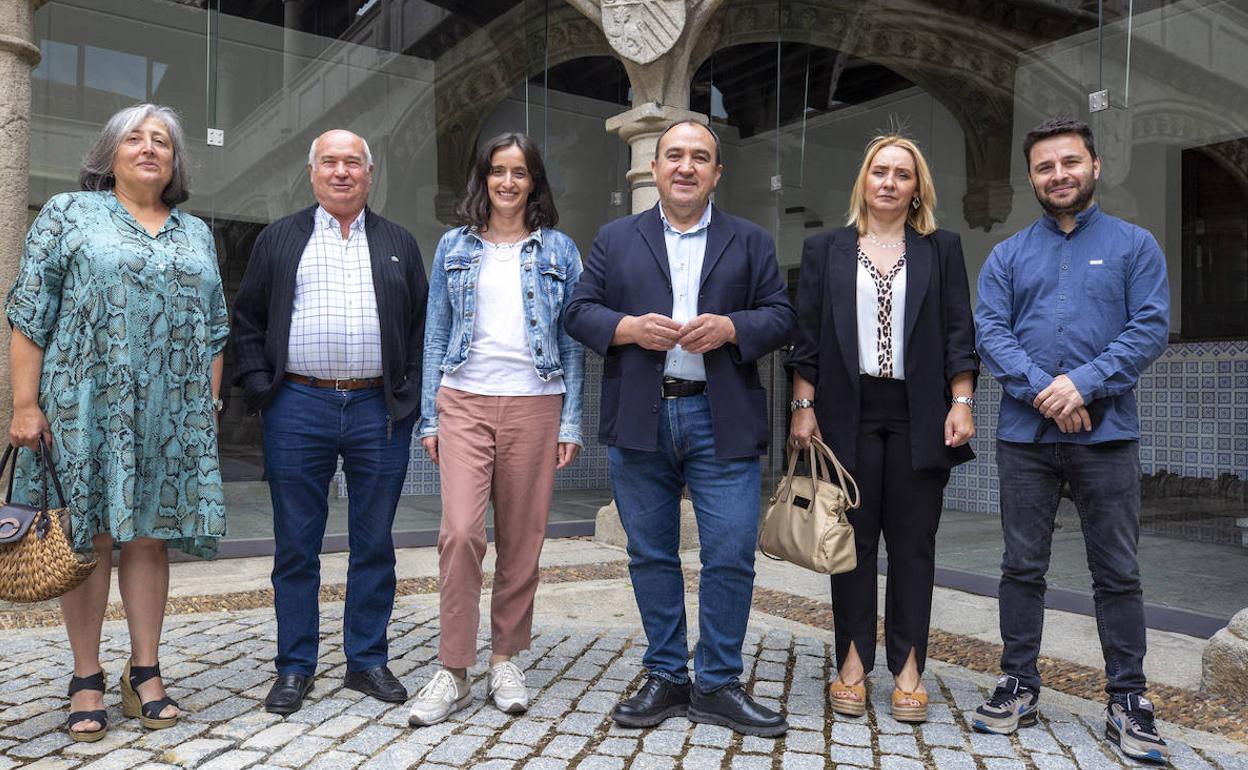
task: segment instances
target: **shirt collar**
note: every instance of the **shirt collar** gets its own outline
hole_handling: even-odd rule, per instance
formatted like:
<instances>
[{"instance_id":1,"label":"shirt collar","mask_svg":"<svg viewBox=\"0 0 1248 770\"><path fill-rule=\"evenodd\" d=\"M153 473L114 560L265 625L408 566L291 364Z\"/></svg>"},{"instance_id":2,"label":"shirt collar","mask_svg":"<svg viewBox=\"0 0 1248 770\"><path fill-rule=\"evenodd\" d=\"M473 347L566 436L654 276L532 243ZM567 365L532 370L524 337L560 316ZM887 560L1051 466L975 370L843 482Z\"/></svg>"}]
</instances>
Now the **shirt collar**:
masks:
<instances>
[{"instance_id":1,"label":"shirt collar","mask_svg":"<svg viewBox=\"0 0 1248 770\"><path fill-rule=\"evenodd\" d=\"M338 229L340 226L337 219L318 204L315 213L315 218L318 228L325 229ZM351 223L349 229L355 232L359 232L363 230L365 219L366 208L364 208Z\"/></svg>"},{"instance_id":2,"label":"shirt collar","mask_svg":"<svg viewBox=\"0 0 1248 770\"><path fill-rule=\"evenodd\" d=\"M700 219L696 225L689 229L683 232L677 231L670 223L663 208L662 203L658 204L661 220L665 230L677 235L690 235L698 233L709 227L713 206L709 200Z\"/></svg>"},{"instance_id":3,"label":"shirt collar","mask_svg":"<svg viewBox=\"0 0 1248 770\"><path fill-rule=\"evenodd\" d=\"M105 201L107 206L122 216L127 223L135 229L150 236L146 229L136 220L126 207L122 204L110 188L106 193ZM181 228L183 224L182 215L177 206L171 206L167 219L158 232L157 236L169 230Z\"/></svg>"},{"instance_id":4,"label":"shirt collar","mask_svg":"<svg viewBox=\"0 0 1248 770\"><path fill-rule=\"evenodd\" d=\"M1100 213L1099 205L1094 203L1076 215L1076 226L1071 232L1072 235L1082 229L1093 221ZM1049 229L1063 235L1067 235L1061 229L1057 219L1046 213L1042 217L1042 221Z\"/></svg>"}]
</instances>

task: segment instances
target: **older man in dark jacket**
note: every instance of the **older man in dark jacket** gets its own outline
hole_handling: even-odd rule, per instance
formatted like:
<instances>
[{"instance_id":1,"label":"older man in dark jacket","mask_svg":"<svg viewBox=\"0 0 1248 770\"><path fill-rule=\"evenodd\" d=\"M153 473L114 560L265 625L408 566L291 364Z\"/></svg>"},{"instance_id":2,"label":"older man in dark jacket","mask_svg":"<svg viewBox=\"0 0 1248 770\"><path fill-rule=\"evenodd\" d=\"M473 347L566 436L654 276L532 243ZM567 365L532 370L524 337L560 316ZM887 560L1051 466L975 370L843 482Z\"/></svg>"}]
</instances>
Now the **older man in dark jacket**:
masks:
<instances>
[{"instance_id":1,"label":"older man in dark jacket","mask_svg":"<svg viewBox=\"0 0 1248 770\"><path fill-rule=\"evenodd\" d=\"M237 358L237 381L244 385L247 404L264 415L264 459L273 504L275 555L272 575L278 627L277 678L264 703L269 712L288 714L298 710L314 679L319 633L319 554L327 519L327 491L341 455L349 494L349 562L343 627L347 670L344 685L388 702L406 701L407 691L388 668L387 628L395 595L395 561L391 529L409 458L411 432L419 416L423 331L428 286L419 248L410 233L365 207L374 167L366 141L348 131L332 130L315 139L309 155L309 170L317 205L271 223L258 237L234 306L234 347Z\"/></svg>"},{"instance_id":2,"label":"older man in dark jacket","mask_svg":"<svg viewBox=\"0 0 1248 770\"><path fill-rule=\"evenodd\" d=\"M717 136L701 123L683 122L671 126L660 139L652 166L661 202L648 212L614 221L600 230L567 312L566 327L572 336L604 357L599 437L609 448L613 489L627 537L633 586L649 645L643 660L649 675L640 692L616 705L614 721L626 727L650 726L677 715L755 735L774 736L788 729L783 717L753 701L740 687L741 651L751 603L761 472L759 457L768 445L767 396L760 383L755 361L787 341L795 318L777 267L773 239L757 225L712 209L709 198L721 174ZM700 635L695 657L696 686L688 678L683 576L678 555L681 489L689 486L701 536Z\"/></svg>"}]
</instances>

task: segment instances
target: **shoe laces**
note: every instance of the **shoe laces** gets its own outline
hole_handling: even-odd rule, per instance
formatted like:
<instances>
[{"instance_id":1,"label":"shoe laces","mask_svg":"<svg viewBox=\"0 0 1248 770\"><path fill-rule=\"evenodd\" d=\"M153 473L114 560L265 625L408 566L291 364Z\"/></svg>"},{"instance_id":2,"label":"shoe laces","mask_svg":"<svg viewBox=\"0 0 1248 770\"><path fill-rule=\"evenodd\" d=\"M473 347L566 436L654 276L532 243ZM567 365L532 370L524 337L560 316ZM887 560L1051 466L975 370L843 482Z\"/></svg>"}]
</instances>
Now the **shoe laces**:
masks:
<instances>
[{"instance_id":1,"label":"shoe laces","mask_svg":"<svg viewBox=\"0 0 1248 770\"><path fill-rule=\"evenodd\" d=\"M1124 707L1124 713L1125 717L1130 723L1133 729L1137 732L1149 735L1157 735L1154 713L1150 710L1141 708L1128 709Z\"/></svg>"},{"instance_id":2,"label":"shoe laces","mask_svg":"<svg viewBox=\"0 0 1248 770\"><path fill-rule=\"evenodd\" d=\"M457 690L454 676L447 670L441 669L434 676L418 693L418 700L442 701L449 692Z\"/></svg>"},{"instance_id":3,"label":"shoe laces","mask_svg":"<svg viewBox=\"0 0 1248 770\"><path fill-rule=\"evenodd\" d=\"M1021 696L1025 692L1021 690L1017 691L1008 687L1002 686L998 686L987 702L987 706L999 709L1010 704Z\"/></svg>"},{"instance_id":4,"label":"shoe laces","mask_svg":"<svg viewBox=\"0 0 1248 770\"><path fill-rule=\"evenodd\" d=\"M525 678L523 672L512 662L508 660L494 666L492 670L493 675L491 684L493 689L499 689L507 687L525 687Z\"/></svg>"}]
</instances>

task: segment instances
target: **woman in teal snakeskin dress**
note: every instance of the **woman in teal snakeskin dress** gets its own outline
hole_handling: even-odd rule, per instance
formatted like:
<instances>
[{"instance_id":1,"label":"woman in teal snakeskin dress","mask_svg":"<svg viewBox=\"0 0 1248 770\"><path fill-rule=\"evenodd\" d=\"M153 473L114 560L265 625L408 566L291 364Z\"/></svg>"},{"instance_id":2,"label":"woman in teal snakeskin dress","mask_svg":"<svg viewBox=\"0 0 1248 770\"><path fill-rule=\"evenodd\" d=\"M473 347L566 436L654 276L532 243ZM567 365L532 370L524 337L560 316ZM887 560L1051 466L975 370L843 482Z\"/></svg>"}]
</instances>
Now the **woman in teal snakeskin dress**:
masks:
<instances>
[{"instance_id":1,"label":"woman in teal snakeskin dress","mask_svg":"<svg viewBox=\"0 0 1248 770\"><path fill-rule=\"evenodd\" d=\"M140 105L115 114L85 159L81 180L85 191L52 196L29 230L17 279L5 307L13 330L11 348L14 406L10 437L14 444L35 448L41 435L50 442L71 513L74 548L98 553L99 565L89 580L60 600L74 657L69 731L76 740L97 740L106 730L99 648L101 625L108 598L113 548L119 548L119 585L131 634L131 658L122 677L123 712L150 728L168 727L177 720L178 706L166 696L156 660L168 588L168 546L199 557L212 557L226 529L218 461L216 420L222 353L228 333L226 308L211 231L202 221L175 208L188 197L182 130L169 108ZM25 452L20 476L27 500L34 500L34 453Z\"/></svg>"}]
</instances>

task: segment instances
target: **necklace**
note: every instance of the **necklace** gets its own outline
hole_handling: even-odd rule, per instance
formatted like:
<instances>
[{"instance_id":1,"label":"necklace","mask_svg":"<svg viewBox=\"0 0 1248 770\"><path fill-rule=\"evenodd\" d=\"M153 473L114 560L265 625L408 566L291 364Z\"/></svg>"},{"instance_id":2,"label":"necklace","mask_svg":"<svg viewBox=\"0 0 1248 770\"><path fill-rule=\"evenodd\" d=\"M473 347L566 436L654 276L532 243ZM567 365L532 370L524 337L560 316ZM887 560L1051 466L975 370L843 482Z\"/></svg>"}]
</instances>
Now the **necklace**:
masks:
<instances>
[{"instance_id":1,"label":"necklace","mask_svg":"<svg viewBox=\"0 0 1248 770\"><path fill-rule=\"evenodd\" d=\"M888 249L894 249L903 247L905 243L904 237L900 240L892 242L881 242L871 231L867 231L865 235L868 240L872 242L876 247Z\"/></svg>"},{"instance_id":2,"label":"necklace","mask_svg":"<svg viewBox=\"0 0 1248 770\"><path fill-rule=\"evenodd\" d=\"M488 241L483 241L487 245L491 258L497 262L507 262L514 258L520 251L519 247L522 241L517 241L509 243L496 243Z\"/></svg>"}]
</instances>

